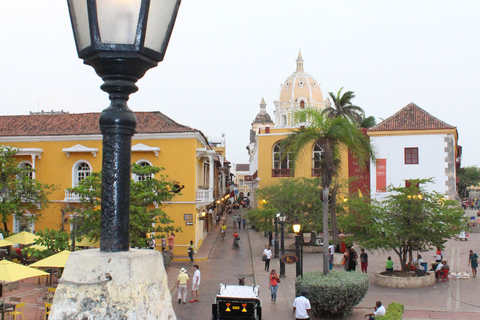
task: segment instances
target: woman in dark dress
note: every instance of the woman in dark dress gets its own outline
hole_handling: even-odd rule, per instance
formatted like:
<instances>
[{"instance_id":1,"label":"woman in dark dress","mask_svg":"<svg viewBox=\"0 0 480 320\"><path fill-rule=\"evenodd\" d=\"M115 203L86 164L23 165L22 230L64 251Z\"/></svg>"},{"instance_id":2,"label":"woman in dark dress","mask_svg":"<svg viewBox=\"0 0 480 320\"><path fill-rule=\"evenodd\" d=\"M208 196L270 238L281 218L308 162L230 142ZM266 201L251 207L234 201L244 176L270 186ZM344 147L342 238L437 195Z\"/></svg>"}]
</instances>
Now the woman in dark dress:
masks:
<instances>
[{"instance_id":1,"label":"woman in dark dress","mask_svg":"<svg viewBox=\"0 0 480 320\"><path fill-rule=\"evenodd\" d=\"M349 271L355 271L356 269L357 262L358 256L356 252L353 247L350 249L349 258L348 256Z\"/></svg>"}]
</instances>

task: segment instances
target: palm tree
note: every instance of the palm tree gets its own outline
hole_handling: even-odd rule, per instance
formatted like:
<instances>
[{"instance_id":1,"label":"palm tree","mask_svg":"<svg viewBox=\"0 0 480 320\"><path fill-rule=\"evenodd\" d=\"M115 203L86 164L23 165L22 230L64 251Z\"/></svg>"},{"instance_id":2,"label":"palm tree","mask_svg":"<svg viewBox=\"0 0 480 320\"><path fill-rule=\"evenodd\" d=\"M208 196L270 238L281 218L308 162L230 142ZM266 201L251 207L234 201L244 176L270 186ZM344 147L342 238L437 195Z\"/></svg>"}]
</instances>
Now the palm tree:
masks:
<instances>
[{"instance_id":1,"label":"palm tree","mask_svg":"<svg viewBox=\"0 0 480 320\"><path fill-rule=\"evenodd\" d=\"M324 243L328 244L328 227L329 207L328 203L329 189L333 178L337 173L341 163L340 154L340 149L343 145L348 148L354 157L358 159L360 163L366 164L370 159L374 159L374 152L368 140L360 130L348 119L344 117L326 117L323 112L312 108L308 108L294 112L294 122L306 124L283 140L285 151L290 154L294 166L299 155L307 152L313 143L319 143L324 151L322 159L320 172L322 188L323 208L323 225ZM329 252L325 249L323 252L323 273L328 275L329 269L328 264Z\"/></svg>"},{"instance_id":2,"label":"palm tree","mask_svg":"<svg viewBox=\"0 0 480 320\"><path fill-rule=\"evenodd\" d=\"M362 117L360 125L361 128L370 128L376 125L376 121L375 117L371 116L367 117L363 116Z\"/></svg>"},{"instance_id":3,"label":"palm tree","mask_svg":"<svg viewBox=\"0 0 480 320\"><path fill-rule=\"evenodd\" d=\"M349 119L353 122L360 125L364 116L364 110L360 107L352 104L351 100L355 97L354 91L348 91L342 94L343 86L337 93L337 95L331 92L328 92L333 102L333 106L329 105L324 109L323 113L329 118L342 117Z\"/></svg>"}]
</instances>

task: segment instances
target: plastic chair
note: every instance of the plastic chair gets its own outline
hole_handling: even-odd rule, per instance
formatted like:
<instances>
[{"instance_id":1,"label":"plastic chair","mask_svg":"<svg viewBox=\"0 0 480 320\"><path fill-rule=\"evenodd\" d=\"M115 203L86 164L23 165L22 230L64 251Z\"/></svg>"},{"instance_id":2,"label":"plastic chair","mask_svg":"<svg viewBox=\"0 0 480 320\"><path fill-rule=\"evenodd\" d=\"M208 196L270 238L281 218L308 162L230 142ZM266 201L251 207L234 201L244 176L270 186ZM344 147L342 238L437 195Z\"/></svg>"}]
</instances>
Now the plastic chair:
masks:
<instances>
[{"instance_id":1,"label":"plastic chair","mask_svg":"<svg viewBox=\"0 0 480 320\"><path fill-rule=\"evenodd\" d=\"M49 317L48 316L50 313L52 305L52 303L45 303L45 311L44 320L45 320Z\"/></svg>"},{"instance_id":2,"label":"plastic chair","mask_svg":"<svg viewBox=\"0 0 480 320\"><path fill-rule=\"evenodd\" d=\"M448 283L449 280L448 279L449 269L443 269L441 274L442 280L442 282L445 282L445 279Z\"/></svg>"},{"instance_id":3,"label":"plastic chair","mask_svg":"<svg viewBox=\"0 0 480 320\"><path fill-rule=\"evenodd\" d=\"M7 315L9 315L13 316L13 319L16 320L17 320L17 315L19 320L20 318L20 316L25 320L24 314L23 313L25 305L25 302L24 302L16 305L14 311L7 313Z\"/></svg>"}]
</instances>

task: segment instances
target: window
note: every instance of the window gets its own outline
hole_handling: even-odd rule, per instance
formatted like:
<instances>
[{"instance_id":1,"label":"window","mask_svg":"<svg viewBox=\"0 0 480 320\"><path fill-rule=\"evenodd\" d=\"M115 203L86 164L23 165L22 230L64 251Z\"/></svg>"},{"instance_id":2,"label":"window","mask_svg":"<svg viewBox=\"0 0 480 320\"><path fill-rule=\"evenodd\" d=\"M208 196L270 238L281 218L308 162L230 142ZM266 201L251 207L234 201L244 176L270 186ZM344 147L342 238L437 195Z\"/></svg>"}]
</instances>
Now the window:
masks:
<instances>
[{"instance_id":1,"label":"window","mask_svg":"<svg viewBox=\"0 0 480 320\"><path fill-rule=\"evenodd\" d=\"M405 180L405 187L407 188L411 187L412 183L411 184L411 180ZM419 188L419 183L417 183L416 186L416 188Z\"/></svg>"},{"instance_id":2,"label":"window","mask_svg":"<svg viewBox=\"0 0 480 320\"><path fill-rule=\"evenodd\" d=\"M31 179L33 179L33 168L31 164L27 162L24 162L21 166L24 170L25 168L25 175Z\"/></svg>"},{"instance_id":3,"label":"window","mask_svg":"<svg viewBox=\"0 0 480 320\"><path fill-rule=\"evenodd\" d=\"M290 176L294 172L289 171L292 166L292 162L291 157L289 153L285 154L282 148L278 142L273 149L273 160L272 177L286 177Z\"/></svg>"},{"instance_id":4,"label":"window","mask_svg":"<svg viewBox=\"0 0 480 320\"><path fill-rule=\"evenodd\" d=\"M81 162L81 163L76 164L75 168L74 187L77 187L81 181L85 179L86 177L90 176L91 172L91 168L89 164L85 162Z\"/></svg>"},{"instance_id":5,"label":"window","mask_svg":"<svg viewBox=\"0 0 480 320\"><path fill-rule=\"evenodd\" d=\"M239 186L244 186L244 179L239 179Z\"/></svg>"},{"instance_id":6,"label":"window","mask_svg":"<svg viewBox=\"0 0 480 320\"><path fill-rule=\"evenodd\" d=\"M16 233L23 232L21 231L34 232L35 230L35 222L33 219L33 215L27 212L24 214L22 218L17 218L17 216L13 215L14 219L13 224L13 232Z\"/></svg>"},{"instance_id":7,"label":"window","mask_svg":"<svg viewBox=\"0 0 480 320\"><path fill-rule=\"evenodd\" d=\"M153 178L151 174L147 174L145 175L134 175L134 180L138 182L148 180ZM151 164L145 161L141 161L141 162L136 163L142 167L147 167L151 166Z\"/></svg>"},{"instance_id":8,"label":"window","mask_svg":"<svg viewBox=\"0 0 480 320\"><path fill-rule=\"evenodd\" d=\"M405 164L418 164L419 162L418 148L406 148L404 149L405 159Z\"/></svg>"},{"instance_id":9,"label":"window","mask_svg":"<svg viewBox=\"0 0 480 320\"><path fill-rule=\"evenodd\" d=\"M305 108L305 103L302 99L300 102L300 108L303 109Z\"/></svg>"},{"instance_id":10,"label":"window","mask_svg":"<svg viewBox=\"0 0 480 320\"><path fill-rule=\"evenodd\" d=\"M320 174L321 162L324 151L323 148L321 148L318 142L316 143L315 144L313 149L312 168L312 176L320 176Z\"/></svg>"}]
</instances>

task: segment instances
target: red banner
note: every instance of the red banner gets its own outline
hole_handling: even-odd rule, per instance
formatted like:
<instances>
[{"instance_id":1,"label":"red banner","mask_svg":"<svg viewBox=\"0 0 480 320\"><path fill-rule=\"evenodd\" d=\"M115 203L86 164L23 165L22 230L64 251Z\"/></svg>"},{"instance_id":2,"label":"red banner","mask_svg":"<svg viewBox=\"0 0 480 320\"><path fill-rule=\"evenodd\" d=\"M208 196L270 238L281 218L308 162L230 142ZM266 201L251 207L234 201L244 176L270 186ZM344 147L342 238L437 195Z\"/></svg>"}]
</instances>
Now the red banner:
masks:
<instances>
[{"instance_id":1,"label":"red banner","mask_svg":"<svg viewBox=\"0 0 480 320\"><path fill-rule=\"evenodd\" d=\"M377 159L376 162L376 192L386 192L386 159Z\"/></svg>"}]
</instances>

